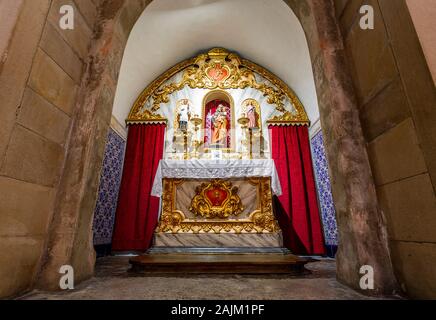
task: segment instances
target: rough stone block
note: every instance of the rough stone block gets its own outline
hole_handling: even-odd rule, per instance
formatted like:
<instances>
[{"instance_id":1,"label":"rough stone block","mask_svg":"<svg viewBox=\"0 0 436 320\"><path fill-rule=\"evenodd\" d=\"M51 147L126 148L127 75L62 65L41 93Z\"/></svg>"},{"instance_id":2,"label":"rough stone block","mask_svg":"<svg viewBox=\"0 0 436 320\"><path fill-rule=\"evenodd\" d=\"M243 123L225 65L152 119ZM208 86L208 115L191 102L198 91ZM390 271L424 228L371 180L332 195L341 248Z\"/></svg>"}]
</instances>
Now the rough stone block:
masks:
<instances>
[{"instance_id":1,"label":"rough stone block","mask_svg":"<svg viewBox=\"0 0 436 320\"><path fill-rule=\"evenodd\" d=\"M81 14L80 11L72 0L53 0L52 5L50 9L48 17L48 21L56 28L59 33L64 39L83 61L85 61L88 54L89 45L92 37L92 31ZM59 12L62 5L71 5L74 9L75 15L75 19L74 30L62 30L59 25L59 23L61 16Z\"/></svg>"},{"instance_id":2,"label":"rough stone block","mask_svg":"<svg viewBox=\"0 0 436 320\"><path fill-rule=\"evenodd\" d=\"M10 177L29 182L51 187L55 185L59 177L64 153L64 149L57 144L43 138L23 127L17 125L12 134L10 145L7 151L5 161L1 173Z\"/></svg>"},{"instance_id":3,"label":"rough stone block","mask_svg":"<svg viewBox=\"0 0 436 320\"><path fill-rule=\"evenodd\" d=\"M398 72L388 39L382 16L376 0L367 1L374 7L375 21L375 30L362 30L357 22L353 25L347 38L345 41L346 51L350 59L355 87L360 105L364 104L395 78L398 74Z\"/></svg>"},{"instance_id":4,"label":"rough stone block","mask_svg":"<svg viewBox=\"0 0 436 320\"><path fill-rule=\"evenodd\" d=\"M2 253L0 256L0 297L8 297L16 295L30 289L34 281L34 277L37 271L37 267L41 257L44 243L44 239L39 237L4 237L0 242L0 252Z\"/></svg>"},{"instance_id":5,"label":"rough stone block","mask_svg":"<svg viewBox=\"0 0 436 320\"><path fill-rule=\"evenodd\" d=\"M408 119L376 139L368 146L368 151L371 165L376 184L381 185L420 174L425 173L427 170L419 143L418 143L413 122L409 117Z\"/></svg>"},{"instance_id":6,"label":"rough stone block","mask_svg":"<svg viewBox=\"0 0 436 320\"><path fill-rule=\"evenodd\" d=\"M411 178L391 183L379 188L378 193L381 204L388 221L389 237L394 240L424 242L436 242L436 200L428 173Z\"/></svg>"},{"instance_id":7,"label":"rough stone block","mask_svg":"<svg viewBox=\"0 0 436 320\"><path fill-rule=\"evenodd\" d=\"M80 84L82 74L84 67L83 63L70 47L51 24L47 23L40 43L40 47L72 78L73 78L76 84Z\"/></svg>"},{"instance_id":8,"label":"rough stone block","mask_svg":"<svg viewBox=\"0 0 436 320\"><path fill-rule=\"evenodd\" d=\"M88 25L91 30L93 29L96 22L97 16L97 8L95 4L92 1L88 0L74 0L75 3Z\"/></svg>"},{"instance_id":9,"label":"rough stone block","mask_svg":"<svg viewBox=\"0 0 436 320\"><path fill-rule=\"evenodd\" d=\"M339 18L342 14L347 4L349 4L350 0L334 0L336 15Z\"/></svg>"},{"instance_id":10,"label":"rough stone block","mask_svg":"<svg viewBox=\"0 0 436 320\"><path fill-rule=\"evenodd\" d=\"M393 50L408 100L416 129L418 140L420 142L429 173L434 185L436 180L436 93L435 86L414 25L411 19L409 10L405 1L378 0L383 14ZM429 30L430 35L434 33Z\"/></svg>"},{"instance_id":11,"label":"rough stone block","mask_svg":"<svg viewBox=\"0 0 436 320\"><path fill-rule=\"evenodd\" d=\"M384 89L372 100L362 108L360 115L362 127L367 142L370 142L380 135L391 129L411 116L410 110L402 86L400 78L397 78L394 82Z\"/></svg>"},{"instance_id":12,"label":"rough stone block","mask_svg":"<svg viewBox=\"0 0 436 320\"><path fill-rule=\"evenodd\" d=\"M11 38L13 35L13 31L23 4L23 0L17 0L15 1L0 1L0 20L2 23L0 30L0 58L5 54ZM0 68L3 63L2 59L0 59Z\"/></svg>"},{"instance_id":13,"label":"rough stone block","mask_svg":"<svg viewBox=\"0 0 436 320\"><path fill-rule=\"evenodd\" d=\"M339 21L339 25L343 36L345 38L347 37L351 27L353 24L358 23L359 15L359 10L365 0L336 0L340 3L339 6L343 6L341 14ZM335 9L340 11L340 7Z\"/></svg>"},{"instance_id":14,"label":"rough stone block","mask_svg":"<svg viewBox=\"0 0 436 320\"><path fill-rule=\"evenodd\" d=\"M3 160L4 153L7 147L15 121L17 108L20 104L25 86L27 81L37 47L45 22L46 17L49 7L50 0L42 0L40 1L24 1L21 11L14 29L14 35L10 40L7 50L7 55L3 57L3 62L0 69L0 99L1 103L0 112L0 118L2 121L0 128L0 167Z\"/></svg>"},{"instance_id":15,"label":"rough stone block","mask_svg":"<svg viewBox=\"0 0 436 320\"><path fill-rule=\"evenodd\" d=\"M401 285L406 292L411 298L420 299L436 299L436 269L434 266L434 261L436 261L436 244L434 243L396 242L398 241L391 241L391 251L395 270L399 279Z\"/></svg>"},{"instance_id":16,"label":"rough stone block","mask_svg":"<svg viewBox=\"0 0 436 320\"><path fill-rule=\"evenodd\" d=\"M75 104L76 92L77 88L73 79L69 76L45 53L41 50L38 50L29 80L29 86L35 91L69 115L71 115Z\"/></svg>"},{"instance_id":17,"label":"rough stone block","mask_svg":"<svg viewBox=\"0 0 436 320\"><path fill-rule=\"evenodd\" d=\"M4 177L0 177L0 236L30 236L39 235L41 236L46 234L51 215L51 211L54 194L54 189Z\"/></svg>"},{"instance_id":18,"label":"rough stone block","mask_svg":"<svg viewBox=\"0 0 436 320\"><path fill-rule=\"evenodd\" d=\"M30 129L36 132L50 140L64 146L70 125L70 117L40 96L28 87L25 92L18 119L18 123L25 127Z\"/></svg>"}]
</instances>

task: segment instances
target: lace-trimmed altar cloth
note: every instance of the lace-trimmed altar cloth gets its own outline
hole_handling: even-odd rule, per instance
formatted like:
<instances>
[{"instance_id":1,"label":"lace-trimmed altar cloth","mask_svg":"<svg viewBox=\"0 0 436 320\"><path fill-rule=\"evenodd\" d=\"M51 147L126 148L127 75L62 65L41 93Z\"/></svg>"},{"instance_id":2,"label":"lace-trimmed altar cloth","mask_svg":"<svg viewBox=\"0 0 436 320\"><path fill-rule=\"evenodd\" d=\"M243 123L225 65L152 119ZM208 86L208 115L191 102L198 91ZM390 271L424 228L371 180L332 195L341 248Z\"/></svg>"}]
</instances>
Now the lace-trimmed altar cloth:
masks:
<instances>
[{"instance_id":1,"label":"lace-trimmed altar cloth","mask_svg":"<svg viewBox=\"0 0 436 320\"><path fill-rule=\"evenodd\" d=\"M161 160L157 170L151 194L152 196L161 197L163 193L163 186L162 182L163 178L192 179L213 179L217 178L221 179L232 178L259 177L271 177L271 188L274 195L280 196L282 193L281 187L274 160L270 159L236 160L215 160L193 159L188 161L182 160Z\"/></svg>"}]
</instances>

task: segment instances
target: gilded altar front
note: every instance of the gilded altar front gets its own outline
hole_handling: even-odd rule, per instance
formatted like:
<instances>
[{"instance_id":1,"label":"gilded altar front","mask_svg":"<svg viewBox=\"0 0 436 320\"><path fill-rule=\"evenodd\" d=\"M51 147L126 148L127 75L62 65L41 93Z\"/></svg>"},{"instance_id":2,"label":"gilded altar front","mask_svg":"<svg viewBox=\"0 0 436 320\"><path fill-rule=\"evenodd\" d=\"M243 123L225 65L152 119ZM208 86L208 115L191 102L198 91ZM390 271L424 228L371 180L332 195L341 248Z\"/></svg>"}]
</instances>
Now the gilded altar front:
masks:
<instances>
[{"instance_id":1,"label":"gilded altar front","mask_svg":"<svg viewBox=\"0 0 436 320\"><path fill-rule=\"evenodd\" d=\"M213 179L185 179L163 178L162 212L157 233L213 233L217 234L224 233L232 233L236 234L247 233L271 233L280 231L273 213L272 206L271 177L255 177L251 178Z\"/></svg>"}]
</instances>

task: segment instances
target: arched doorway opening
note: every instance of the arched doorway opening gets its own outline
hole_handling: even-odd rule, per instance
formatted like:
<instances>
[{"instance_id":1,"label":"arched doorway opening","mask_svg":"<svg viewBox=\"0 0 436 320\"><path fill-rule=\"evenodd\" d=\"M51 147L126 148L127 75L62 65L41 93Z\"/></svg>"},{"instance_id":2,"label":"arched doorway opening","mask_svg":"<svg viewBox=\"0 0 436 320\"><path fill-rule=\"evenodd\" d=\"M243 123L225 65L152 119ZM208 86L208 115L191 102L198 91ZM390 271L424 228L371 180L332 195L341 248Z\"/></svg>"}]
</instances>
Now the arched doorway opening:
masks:
<instances>
[{"instance_id":1,"label":"arched doorway opening","mask_svg":"<svg viewBox=\"0 0 436 320\"><path fill-rule=\"evenodd\" d=\"M391 292L395 286L385 235L384 225L381 218L356 108L353 90L350 86L343 56L339 31L334 21L334 11L331 3L322 1L286 1L301 21L307 39L312 62L320 113L333 182L333 191L338 219L340 236L342 242L338 257L338 278L350 286L358 288L360 265L371 264L381 272L377 276L378 292ZM83 98L81 102L81 110L96 110L96 99L103 91L108 92L109 100L114 97L114 84L107 82L105 76L119 69L123 49L135 21L145 6L127 2L116 8L112 8L112 12L106 12L101 27L101 32L91 51L94 63L92 72L99 71L98 76L91 79L82 88ZM41 282L53 286L51 273L58 269L59 260L75 265L80 280L90 276L93 270L93 251L90 239L92 215L91 209L82 210L84 195L78 195L75 219L78 223L77 235L73 241L62 246L63 239L55 236L48 243L50 254L42 271ZM107 122L92 118L84 119L76 125L72 134L83 139L82 127L107 126ZM54 232L63 227L64 213L61 208L54 220ZM98 180L98 175L90 175L81 178L83 184ZM67 182L60 186L67 194L70 187ZM74 165L74 155L70 153L67 161ZM102 152L95 146L90 146L96 152ZM332 30L323 34L318 30ZM116 28L121 28L122 32L116 33ZM112 50L101 50L109 46ZM71 249L63 252L65 246Z\"/></svg>"}]
</instances>

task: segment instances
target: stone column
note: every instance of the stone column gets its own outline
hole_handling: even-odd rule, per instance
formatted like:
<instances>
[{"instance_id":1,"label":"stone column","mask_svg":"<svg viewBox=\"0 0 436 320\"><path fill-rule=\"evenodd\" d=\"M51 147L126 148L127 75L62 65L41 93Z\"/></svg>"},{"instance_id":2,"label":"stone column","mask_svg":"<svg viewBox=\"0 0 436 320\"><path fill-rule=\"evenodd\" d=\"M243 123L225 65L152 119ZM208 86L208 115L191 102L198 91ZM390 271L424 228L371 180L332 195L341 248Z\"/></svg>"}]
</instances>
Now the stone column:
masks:
<instances>
[{"instance_id":1,"label":"stone column","mask_svg":"<svg viewBox=\"0 0 436 320\"><path fill-rule=\"evenodd\" d=\"M86 72L82 79L74 114L74 122L68 146L67 156L59 185L54 208L54 214L47 246L47 251L37 284L40 288L58 290L59 268L63 265L73 265L76 283L94 276L95 252L93 247L92 234L93 215L97 198L97 194L107 135L110 125L112 111L119 71L128 36L139 15L150 1L146 0L131 0L127 1L111 0L103 0L100 5L98 19L95 25L94 36L88 55Z\"/></svg>"},{"instance_id":2,"label":"stone column","mask_svg":"<svg viewBox=\"0 0 436 320\"><path fill-rule=\"evenodd\" d=\"M335 14L335 10L332 0L313 0L309 2L318 38L317 56L314 66L314 70L318 94L321 120L329 163L333 194L337 215L339 234L339 248L337 256L337 279L350 287L360 290L359 282L361 277L360 268L365 265L373 266L374 271L374 280L375 290L364 291L365 294L393 294L398 288L391 262L386 231L385 221L379 206L375 187L359 117L357 102L351 78L349 74L342 38Z\"/></svg>"}]
</instances>

